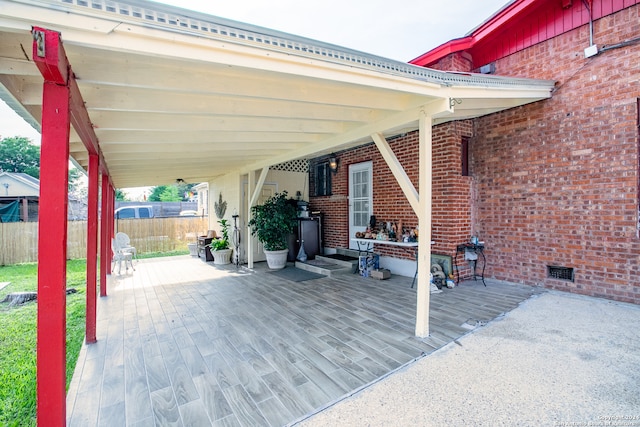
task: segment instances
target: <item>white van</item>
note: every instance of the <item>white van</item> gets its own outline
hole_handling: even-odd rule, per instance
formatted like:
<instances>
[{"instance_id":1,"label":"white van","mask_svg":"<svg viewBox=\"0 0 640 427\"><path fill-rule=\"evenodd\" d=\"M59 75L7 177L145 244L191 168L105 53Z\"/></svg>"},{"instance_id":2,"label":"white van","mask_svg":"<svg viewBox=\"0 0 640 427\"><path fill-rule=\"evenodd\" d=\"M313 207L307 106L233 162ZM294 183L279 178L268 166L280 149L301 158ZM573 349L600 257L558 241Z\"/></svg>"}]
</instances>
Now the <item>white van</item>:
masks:
<instances>
[{"instance_id":1,"label":"white van","mask_svg":"<svg viewBox=\"0 0 640 427\"><path fill-rule=\"evenodd\" d=\"M154 218L154 212L152 206L124 206L126 207L121 207L115 210L115 219L127 219L150 218Z\"/></svg>"}]
</instances>

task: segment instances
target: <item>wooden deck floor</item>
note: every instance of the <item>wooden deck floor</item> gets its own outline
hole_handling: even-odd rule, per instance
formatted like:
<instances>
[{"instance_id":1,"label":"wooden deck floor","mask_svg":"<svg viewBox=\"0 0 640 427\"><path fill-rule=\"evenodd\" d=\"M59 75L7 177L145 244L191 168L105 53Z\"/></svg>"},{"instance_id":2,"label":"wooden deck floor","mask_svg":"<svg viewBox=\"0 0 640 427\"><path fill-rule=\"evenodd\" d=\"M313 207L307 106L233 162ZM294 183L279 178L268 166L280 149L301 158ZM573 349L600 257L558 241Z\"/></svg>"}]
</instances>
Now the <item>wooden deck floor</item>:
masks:
<instances>
[{"instance_id":1,"label":"wooden deck floor","mask_svg":"<svg viewBox=\"0 0 640 427\"><path fill-rule=\"evenodd\" d=\"M486 289L480 282L466 282L455 288L431 295L431 336L421 340L414 336L416 295L409 278L397 276L381 281L350 274L337 277L294 282L277 278L261 263L252 271L233 267L221 268L187 256L139 261L133 274L111 277L108 297L98 300L98 342L82 349L67 398L68 426L279 426L293 423L413 360L431 352L465 334L476 321L488 321L512 309L539 290L533 288L488 281Z\"/></svg>"}]
</instances>

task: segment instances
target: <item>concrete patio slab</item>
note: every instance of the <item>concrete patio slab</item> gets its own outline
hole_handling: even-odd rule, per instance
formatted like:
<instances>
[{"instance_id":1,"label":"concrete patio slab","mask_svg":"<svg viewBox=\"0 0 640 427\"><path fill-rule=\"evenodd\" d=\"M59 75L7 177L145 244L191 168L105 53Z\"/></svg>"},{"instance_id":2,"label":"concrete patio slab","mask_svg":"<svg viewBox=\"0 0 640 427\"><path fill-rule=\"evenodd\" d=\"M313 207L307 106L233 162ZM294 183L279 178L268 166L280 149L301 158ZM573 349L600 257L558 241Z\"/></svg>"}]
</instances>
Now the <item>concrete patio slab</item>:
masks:
<instances>
[{"instance_id":1,"label":"concrete patio slab","mask_svg":"<svg viewBox=\"0 0 640 427\"><path fill-rule=\"evenodd\" d=\"M557 292L547 292L531 298L512 311L370 386L357 394L297 424L305 427L334 425L347 426L508 426L640 426L640 342L637 337L640 326L640 306Z\"/></svg>"}]
</instances>

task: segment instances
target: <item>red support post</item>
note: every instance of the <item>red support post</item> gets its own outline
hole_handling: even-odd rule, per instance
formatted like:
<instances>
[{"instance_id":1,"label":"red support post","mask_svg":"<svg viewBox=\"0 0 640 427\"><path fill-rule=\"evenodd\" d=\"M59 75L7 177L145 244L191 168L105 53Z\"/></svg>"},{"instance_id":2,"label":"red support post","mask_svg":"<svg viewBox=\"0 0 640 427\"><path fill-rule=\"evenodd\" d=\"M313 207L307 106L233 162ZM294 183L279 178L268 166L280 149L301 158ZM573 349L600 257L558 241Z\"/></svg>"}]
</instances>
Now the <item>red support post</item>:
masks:
<instances>
[{"instance_id":1,"label":"red support post","mask_svg":"<svg viewBox=\"0 0 640 427\"><path fill-rule=\"evenodd\" d=\"M32 58L44 80L42 111L42 129L40 185L38 252L38 307L37 346L37 424L44 426L65 426L66 420L65 384L66 380L66 280L69 135L72 123L90 155L90 186L94 186L90 192L87 257L87 342L95 342L95 306L97 231L97 180L98 168L103 171L103 181L109 189L107 165L103 158L97 139L58 32L33 26ZM110 239L103 239L101 246L102 259L109 259L104 252ZM103 287L106 296L106 277L101 282L101 293ZM101 268L101 274L106 275L106 268Z\"/></svg>"},{"instance_id":2,"label":"red support post","mask_svg":"<svg viewBox=\"0 0 640 427\"><path fill-rule=\"evenodd\" d=\"M115 194L115 190L113 186L109 185L108 189L109 197L109 215L108 219L109 229L109 241L115 237L114 226L115 225L114 218ZM109 266L110 264L111 266L113 257L113 252L109 250L108 255Z\"/></svg>"},{"instance_id":3,"label":"red support post","mask_svg":"<svg viewBox=\"0 0 640 427\"><path fill-rule=\"evenodd\" d=\"M66 384L66 271L67 235L69 133L70 129L69 92L68 87L45 81L43 92L40 185L38 241L38 291L37 336L37 424L43 426L64 426L66 422L65 388Z\"/></svg>"},{"instance_id":4,"label":"red support post","mask_svg":"<svg viewBox=\"0 0 640 427\"><path fill-rule=\"evenodd\" d=\"M102 187L101 210L101 215L100 238L101 242L100 255L100 296L103 297L107 296L107 274L111 274L110 266L111 241L109 235L109 190L110 186L109 182L109 178L107 174L103 173L101 183Z\"/></svg>"},{"instance_id":5,"label":"red support post","mask_svg":"<svg viewBox=\"0 0 640 427\"><path fill-rule=\"evenodd\" d=\"M97 342L96 331L97 313L96 309L97 287L97 253L98 231L98 197L99 187L98 183L99 177L99 156L96 154L89 154L88 177L88 204L87 237L87 264L86 268L87 272L86 307L86 343L93 343Z\"/></svg>"},{"instance_id":6,"label":"red support post","mask_svg":"<svg viewBox=\"0 0 640 427\"><path fill-rule=\"evenodd\" d=\"M67 243L68 173L71 93L68 84L69 67L58 32L37 28L33 29L32 57L44 79L43 90L39 214L38 241L38 296L36 356L37 404L37 424L41 426L64 426L66 422L66 268Z\"/></svg>"}]
</instances>

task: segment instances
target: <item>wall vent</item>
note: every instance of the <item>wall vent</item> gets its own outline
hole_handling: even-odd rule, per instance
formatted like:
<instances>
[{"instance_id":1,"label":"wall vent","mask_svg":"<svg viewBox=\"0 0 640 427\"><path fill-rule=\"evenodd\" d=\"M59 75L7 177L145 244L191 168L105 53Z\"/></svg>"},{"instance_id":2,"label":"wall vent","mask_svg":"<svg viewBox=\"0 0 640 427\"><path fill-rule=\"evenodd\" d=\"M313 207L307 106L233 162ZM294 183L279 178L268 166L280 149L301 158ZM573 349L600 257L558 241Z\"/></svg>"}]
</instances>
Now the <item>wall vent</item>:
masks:
<instances>
[{"instance_id":1,"label":"wall vent","mask_svg":"<svg viewBox=\"0 0 640 427\"><path fill-rule=\"evenodd\" d=\"M488 64L487 64L480 67L480 70L479 70L481 74L494 74L496 70L495 62L493 62Z\"/></svg>"},{"instance_id":2,"label":"wall vent","mask_svg":"<svg viewBox=\"0 0 640 427\"><path fill-rule=\"evenodd\" d=\"M574 270L573 268L557 266L547 266L547 277L556 279L565 280L569 281L574 282Z\"/></svg>"}]
</instances>

